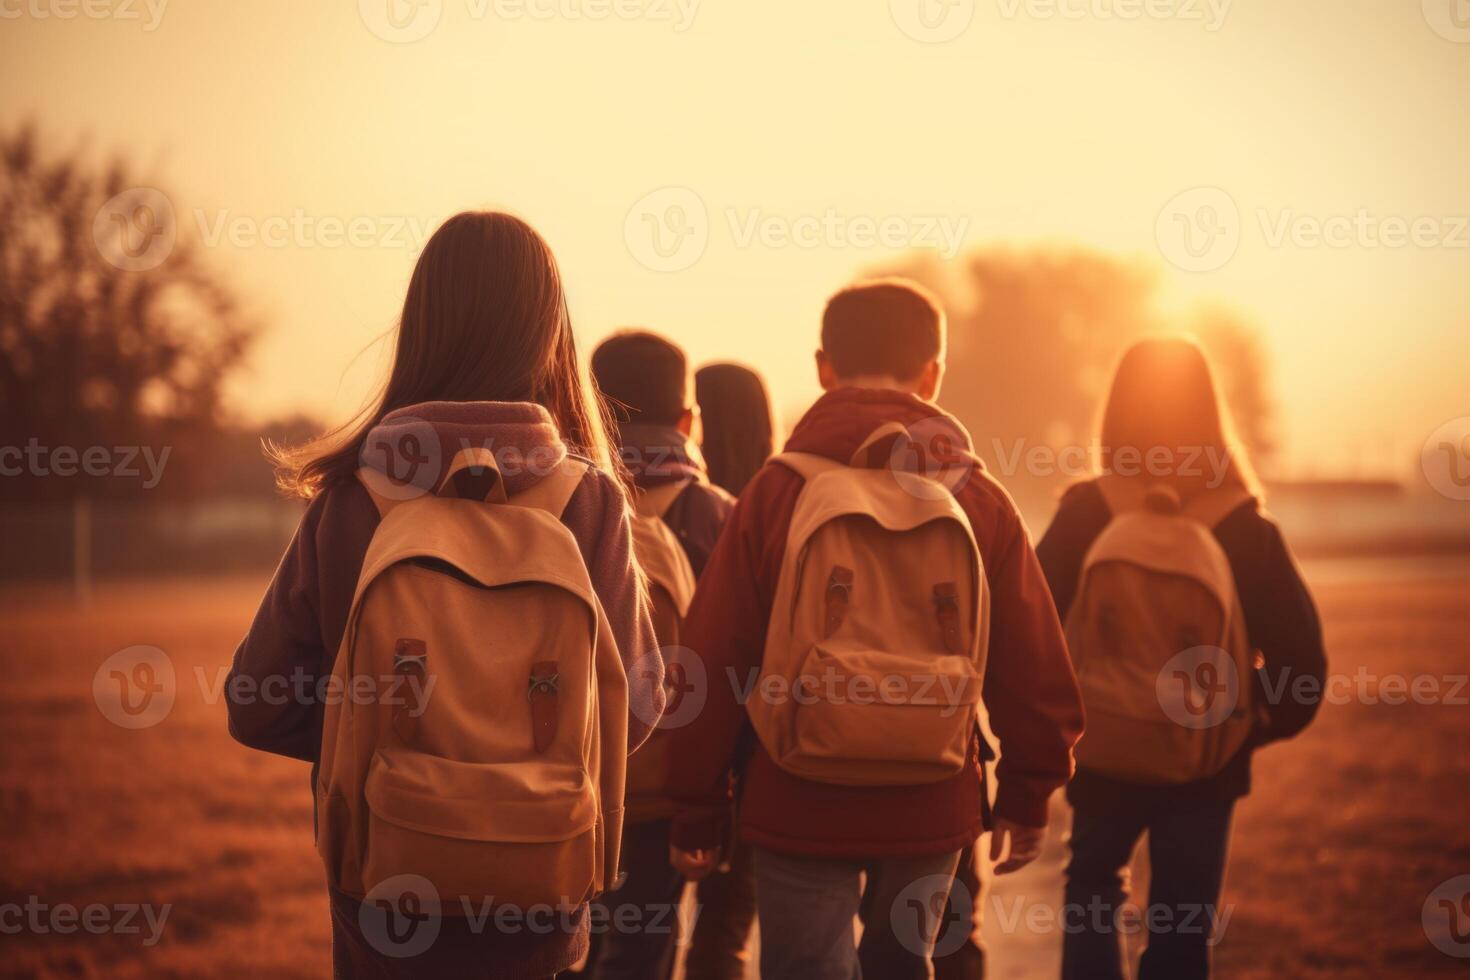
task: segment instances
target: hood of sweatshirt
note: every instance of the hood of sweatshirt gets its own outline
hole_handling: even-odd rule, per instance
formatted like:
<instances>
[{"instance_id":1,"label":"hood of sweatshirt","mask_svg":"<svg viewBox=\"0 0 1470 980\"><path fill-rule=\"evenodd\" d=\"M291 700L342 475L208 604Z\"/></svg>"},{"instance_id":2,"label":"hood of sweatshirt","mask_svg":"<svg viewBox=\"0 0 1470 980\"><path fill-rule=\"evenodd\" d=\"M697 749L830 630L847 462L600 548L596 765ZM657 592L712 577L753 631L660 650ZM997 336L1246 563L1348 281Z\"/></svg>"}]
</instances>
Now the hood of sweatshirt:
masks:
<instances>
[{"instance_id":1,"label":"hood of sweatshirt","mask_svg":"<svg viewBox=\"0 0 1470 980\"><path fill-rule=\"evenodd\" d=\"M844 463L875 467L886 467L933 476L958 468L967 471L983 471L983 464L973 451L971 437L963 425L940 407L909 393L888 389L842 388L825 393L802 417L787 440L785 451L817 454ZM859 449L883 425L897 422L907 431L903 439L887 438L861 460L852 459Z\"/></svg>"},{"instance_id":2,"label":"hood of sweatshirt","mask_svg":"<svg viewBox=\"0 0 1470 980\"><path fill-rule=\"evenodd\" d=\"M411 484L425 492L437 492L454 459L468 452L489 450L511 496L530 487L560 464L569 453L547 409L530 402L471 402L425 402L394 410L370 430L362 450L361 465L385 473L393 482Z\"/></svg>"},{"instance_id":3,"label":"hood of sweatshirt","mask_svg":"<svg viewBox=\"0 0 1470 980\"><path fill-rule=\"evenodd\" d=\"M705 481L706 464L697 446L692 439L674 426L626 423L619 427L620 455L624 464L632 475L637 486L647 488L673 482L693 480Z\"/></svg>"}]
</instances>

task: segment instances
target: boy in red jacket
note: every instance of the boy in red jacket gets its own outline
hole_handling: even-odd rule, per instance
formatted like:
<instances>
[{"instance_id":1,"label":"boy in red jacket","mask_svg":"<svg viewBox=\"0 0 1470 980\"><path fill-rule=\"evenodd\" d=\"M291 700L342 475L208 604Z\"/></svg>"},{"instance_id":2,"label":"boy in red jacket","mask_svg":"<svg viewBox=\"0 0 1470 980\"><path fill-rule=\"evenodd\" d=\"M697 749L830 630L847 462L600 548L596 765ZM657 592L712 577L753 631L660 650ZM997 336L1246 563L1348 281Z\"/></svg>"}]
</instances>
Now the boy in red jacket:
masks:
<instances>
[{"instance_id":1,"label":"boy in red jacket","mask_svg":"<svg viewBox=\"0 0 1470 980\"><path fill-rule=\"evenodd\" d=\"M1018 870L1038 856L1046 824L1048 798L1072 773L1072 747L1082 731L1082 706L1056 610L1022 522L1006 492L985 473L962 426L935 405L943 374L945 321L936 301L913 283L885 280L852 286L831 298L824 314L817 367L824 394L798 423L785 448L846 463L880 425L901 423L920 452L893 453L886 466L945 458L945 481L970 521L991 594L989 652L982 697L1003 754L993 815L987 799L984 761L993 757L977 726L963 770L938 782L896 787L849 786L805 780L779 767L757 739L746 769L738 830L754 852L764 980L847 980L857 972L886 980L928 977L935 929L960 856L989 828L998 875ZM671 795L682 804L671 831L671 861L693 879L716 867L729 816L731 775L748 725L742 699L760 668L774 594L802 477L779 462L762 469L742 495L711 557L686 620L686 645L703 663L708 695L702 710L681 732L673 753ZM853 948L853 918L861 912L865 925L861 949Z\"/></svg>"}]
</instances>

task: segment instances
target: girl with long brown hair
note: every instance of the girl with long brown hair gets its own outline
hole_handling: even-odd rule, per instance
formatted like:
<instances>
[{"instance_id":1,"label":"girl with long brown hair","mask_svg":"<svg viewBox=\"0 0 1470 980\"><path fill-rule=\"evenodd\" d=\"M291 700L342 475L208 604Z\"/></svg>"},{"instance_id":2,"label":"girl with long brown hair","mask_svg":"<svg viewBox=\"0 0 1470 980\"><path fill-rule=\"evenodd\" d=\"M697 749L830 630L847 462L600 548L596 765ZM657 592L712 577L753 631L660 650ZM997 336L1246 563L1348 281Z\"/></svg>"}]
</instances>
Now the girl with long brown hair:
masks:
<instances>
[{"instance_id":1,"label":"girl with long brown hair","mask_svg":"<svg viewBox=\"0 0 1470 980\"><path fill-rule=\"evenodd\" d=\"M1065 980L1118 980L1129 975L1118 914L1127 899L1128 865L1139 838L1147 831L1151 864L1148 922L1152 924L1138 973L1142 980L1197 980L1210 974L1210 952L1225 916L1219 906L1234 804L1249 791L1252 754L1264 744L1294 736L1314 718L1317 702L1270 695L1324 679L1325 655L1317 611L1278 527L1261 508L1260 486L1236 436L1205 351L1187 336L1144 339L1125 352L1115 371L1100 427L1100 474L1068 490L1037 552L1069 635L1089 724L1078 747L1078 770L1066 793L1074 811L1066 889L1063 971ZM1206 725L1172 716L1146 737L1119 744L1104 740L1164 707L1169 663L1216 651L1211 668L1227 662L1238 691L1210 727L1234 726L1232 740L1206 735ZM1221 748L1205 765L1152 772L1165 778L1126 778L1117 774L1165 744L1214 744ZM1198 596L1188 573L1207 567L1217 587L1203 607L1240 654L1232 661L1179 612ZM1147 586L1098 598L1090 577L1103 554ZM1155 648L1172 657L1157 676L1139 672L1136 692L1117 679L1135 675L1113 665ZM1132 552L1095 546L1126 540L1125 515L1142 515ZM1103 626L1097 644L1069 616L1095 609ZM1109 696L1122 688L1135 701L1124 722ZM1189 743L1193 731L1217 741ZM1180 541L1191 548L1187 556L1174 555Z\"/></svg>"},{"instance_id":2,"label":"girl with long brown hair","mask_svg":"<svg viewBox=\"0 0 1470 980\"><path fill-rule=\"evenodd\" d=\"M310 503L235 659L228 689L230 732L247 746L312 762L315 783L325 707L317 693L332 672L366 553L380 521L380 492L486 497L486 492L467 493L453 464L463 451L491 451L504 495L515 498L574 457L586 465L559 515L577 546L628 678L628 750L641 744L663 709L662 670L641 580L631 554L627 493L612 469L601 407L579 365L558 266L547 244L523 221L502 213L476 212L451 217L428 241L412 275L396 335L392 366L380 397L356 419L303 448L276 450L280 486ZM585 903L535 928L529 920L443 916L431 946L406 958L363 929L364 902L333 890L330 896L336 977L457 976L543 978L571 966L587 948L588 917ZM273 689L293 691L287 698L234 696L237 691ZM366 484L374 471L388 477L370 493Z\"/></svg>"}]
</instances>

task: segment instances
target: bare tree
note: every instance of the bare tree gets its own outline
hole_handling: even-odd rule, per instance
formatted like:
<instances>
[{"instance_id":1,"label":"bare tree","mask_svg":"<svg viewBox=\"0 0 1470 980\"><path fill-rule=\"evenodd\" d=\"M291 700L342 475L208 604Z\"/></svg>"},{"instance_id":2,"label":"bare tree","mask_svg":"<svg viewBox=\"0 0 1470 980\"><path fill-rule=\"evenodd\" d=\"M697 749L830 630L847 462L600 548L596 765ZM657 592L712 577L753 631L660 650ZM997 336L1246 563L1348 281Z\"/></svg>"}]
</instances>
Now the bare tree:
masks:
<instances>
[{"instance_id":1,"label":"bare tree","mask_svg":"<svg viewBox=\"0 0 1470 980\"><path fill-rule=\"evenodd\" d=\"M201 445L219 423L221 383L240 362L256 332L222 278L202 260L198 245L180 234L168 199L159 190L143 187L122 160L94 166L78 153L47 153L33 125L0 133L0 446L85 449L96 446ZM31 472L0 481L0 496L51 499L121 493L132 484L108 479L48 479Z\"/></svg>"}]
</instances>

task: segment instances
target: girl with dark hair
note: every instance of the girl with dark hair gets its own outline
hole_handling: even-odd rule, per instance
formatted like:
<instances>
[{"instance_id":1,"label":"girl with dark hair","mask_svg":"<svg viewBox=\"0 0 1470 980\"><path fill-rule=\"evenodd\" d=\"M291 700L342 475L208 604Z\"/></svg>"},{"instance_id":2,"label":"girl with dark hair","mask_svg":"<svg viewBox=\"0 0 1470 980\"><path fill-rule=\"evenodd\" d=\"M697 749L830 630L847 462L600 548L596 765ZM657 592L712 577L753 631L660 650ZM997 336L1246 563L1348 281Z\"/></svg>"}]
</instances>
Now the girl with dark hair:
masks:
<instances>
[{"instance_id":1,"label":"girl with dark hair","mask_svg":"<svg viewBox=\"0 0 1470 980\"><path fill-rule=\"evenodd\" d=\"M773 453L776 436L771 404L762 377L752 369L733 363L714 363L699 369L695 375L696 400L701 414L703 429L701 448L712 482L736 496Z\"/></svg>"},{"instance_id":2,"label":"girl with dark hair","mask_svg":"<svg viewBox=\"0 0 1470 980\"><path fill-rule=\"evenodd\" d=\"M383 495L430 494L500 501L549 496L529 492L552 473L560 473L558 517L579 554L626 678L628 751L642 743L663 710L662 668L641 579L631 553L628 495L612 467L601 407L579 367L559 269L547 244L523 221L500 212L459 213L435 232L416 263L399 323L391 371L380 397L356 419L308 446L275 451L281 487L309 501L304 518L236 655L228 687L230 733L247 746L312 762L314 785L320 764L325 706L316 693L332 674L369 546L383 517ZM336 977L458 976L544 978L572 965L587 949L588 908L580 895L547 920L443 915L432 943L409 957L368 928L370 908L361 899L333 890L330 897ZM466 454L487 453L498 486L484 486L485 466L459 468ZM556 678L532 676L531 703L549 691L554 706ZM608 687L612 675L597 674L596 686L613 703L623 695L623 683ZM286 684L292 697L234 697L236 690L265 691ZM374 483L369 476L383 469L391 480ZM449 658L474 654L455 648ZM381 453L397 453L385 466Z\"/></svg>"}]
</instances>

